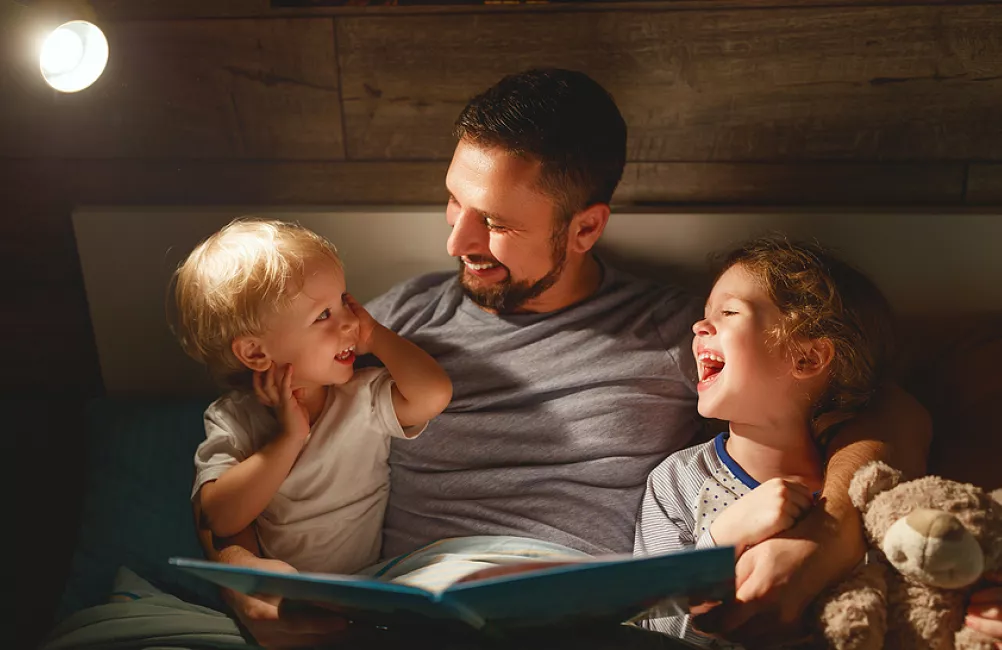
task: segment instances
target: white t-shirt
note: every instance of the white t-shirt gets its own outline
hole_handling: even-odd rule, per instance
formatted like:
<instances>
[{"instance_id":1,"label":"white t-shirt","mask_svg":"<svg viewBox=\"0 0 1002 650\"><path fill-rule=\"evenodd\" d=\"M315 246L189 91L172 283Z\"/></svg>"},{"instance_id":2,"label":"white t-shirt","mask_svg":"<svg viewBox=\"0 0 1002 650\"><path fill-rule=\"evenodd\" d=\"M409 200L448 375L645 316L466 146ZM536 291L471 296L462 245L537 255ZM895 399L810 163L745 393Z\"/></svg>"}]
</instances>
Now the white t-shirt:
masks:
<instances>
[{"instance_id":1,"label":"white t-shirt","mask_svg":"<svg viewBox=\"0 0 1002 650\"><path fill-rule=\"evenodd\" d=\"M391 388L394 382L385 368L358 370L348 383L330 388L324 409L314 425L297 461L266 509L256 519L259 542L265 556L280 559L305 572L352 573L378 560L383 520L389 489L389 437L414 438L425 426L401 428L393 408ZM206 440L199 445L195 457L196 474L192 499L206 482L215 480L269 442L279 431L279 424L273 413L249 393L233 392L210 404L205 413Z\"/></svg>"}]
</instances>

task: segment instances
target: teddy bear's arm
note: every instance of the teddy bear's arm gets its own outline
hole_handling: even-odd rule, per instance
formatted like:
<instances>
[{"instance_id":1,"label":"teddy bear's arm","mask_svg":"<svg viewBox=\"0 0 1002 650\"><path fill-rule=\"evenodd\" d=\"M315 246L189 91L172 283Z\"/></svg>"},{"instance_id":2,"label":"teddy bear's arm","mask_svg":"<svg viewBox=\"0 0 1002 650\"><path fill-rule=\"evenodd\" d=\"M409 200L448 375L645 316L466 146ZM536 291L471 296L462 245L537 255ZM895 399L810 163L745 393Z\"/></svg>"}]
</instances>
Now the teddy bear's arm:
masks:
<instances>
[{"instance_id":1,"label":"teddy bear's arm","mask_svg":"<svg viewBox=\"0 0 1002 650\"><path fill-rule=\"evenodd\" d=\"M887 629L887 607L886 603L887 585L887 567L880 562L862 565L848 578L822 597L818 604L818 610L822 636L829 647L838 650L882 650Z\"/></svg>"}]
</instances>

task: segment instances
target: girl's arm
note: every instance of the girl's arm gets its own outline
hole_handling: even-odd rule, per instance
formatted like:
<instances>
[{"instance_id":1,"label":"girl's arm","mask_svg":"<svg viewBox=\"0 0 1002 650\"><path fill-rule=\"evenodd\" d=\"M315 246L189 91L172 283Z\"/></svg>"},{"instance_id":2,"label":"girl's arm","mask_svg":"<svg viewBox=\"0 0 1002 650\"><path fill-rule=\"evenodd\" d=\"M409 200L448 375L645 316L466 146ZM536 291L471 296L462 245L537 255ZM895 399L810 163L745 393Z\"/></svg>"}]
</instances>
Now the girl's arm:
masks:
<instances>
[{"instance_id":1,"label":"girl's arm","mask_svg":"<svg viewBox=\"0 0 1002 650\"><path fill-rule=\"evenodd\" d=\"M393 406L400 424L405 427L424 423L441 413L448 405L452 397L452 384L447 374L433 358L416 345L377 323L359 303L348 295L345 300L360 321L359 345L355 349L361 354L372 352L383 364L395 382L392 391Z\"/></svg>"}]
</instances>

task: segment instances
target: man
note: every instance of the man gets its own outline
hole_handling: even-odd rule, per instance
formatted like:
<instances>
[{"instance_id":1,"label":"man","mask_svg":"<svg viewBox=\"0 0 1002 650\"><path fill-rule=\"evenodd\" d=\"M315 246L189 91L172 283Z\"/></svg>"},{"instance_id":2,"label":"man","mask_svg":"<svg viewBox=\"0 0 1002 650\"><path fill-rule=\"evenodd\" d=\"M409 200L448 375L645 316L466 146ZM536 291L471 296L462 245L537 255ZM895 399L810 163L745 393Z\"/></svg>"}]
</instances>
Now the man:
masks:
<instances>
[{"instance_id":1,"label":"man","mask_svg":"<svg viewBox=\"0 0 1002 650\"><path fill-rule=\"evenodd\" d=\"M559 543L588 553L631 552L636 512L648 472L665 456L691 442L699 429L690 346L691 326L703 307L679 290L628 276L604 264L592 254L610 216L609 204L625 164L626 126L610 94L584 74L563 70L533 70L506 78L470 102L457 121L458 144L445 182L450 194L446 217L453 230L446 246L460 264L459 274L432 275L405 282L368 306L375 318L427 350L450 373L455 389L453 402L419 439L393 446L391 495L385 521L384 556L400 555L440 538L475 535L514 535ZM843 425L832 446L822 504L786 535L750 548L737 564L737 602L712 610L700 625L747 642L760 641L782 624L795 624L812 598L863 558L860 521L846 494L853 471L868 460L881 458L911 474L922 473L931 432L926 412L901 390L890 386L864 415ZM344 623L336 619L294 620L280 614L275 603L230 593L227 597L240 618L262 644L295 645L326 639ZM252 530L226 542L216 557L225 562L278 566L257 556Z\"/></svg>"}]
</instances>

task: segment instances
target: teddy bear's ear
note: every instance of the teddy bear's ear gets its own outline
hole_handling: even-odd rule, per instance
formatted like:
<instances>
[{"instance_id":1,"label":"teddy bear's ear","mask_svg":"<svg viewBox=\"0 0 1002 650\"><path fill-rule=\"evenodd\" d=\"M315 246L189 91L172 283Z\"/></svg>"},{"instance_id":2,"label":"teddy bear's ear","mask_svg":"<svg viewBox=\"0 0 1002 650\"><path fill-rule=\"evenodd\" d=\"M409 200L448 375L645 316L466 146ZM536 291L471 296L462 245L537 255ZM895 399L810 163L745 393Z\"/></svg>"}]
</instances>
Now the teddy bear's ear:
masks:
<instances>
[{"instance_id":1,"label":"teddy bear's ear","mask_svg":"<svg viewBox=\"0 0 1002 650\"><path fill-rule=\"evenodd\" d=\"M851 482L849 489L849 494L853 503L861 512L865 512L869 504L877 495L898 485L903 479L903 474L880 461L874 461L858 469Z\"/></svg>"}]
</instances>

